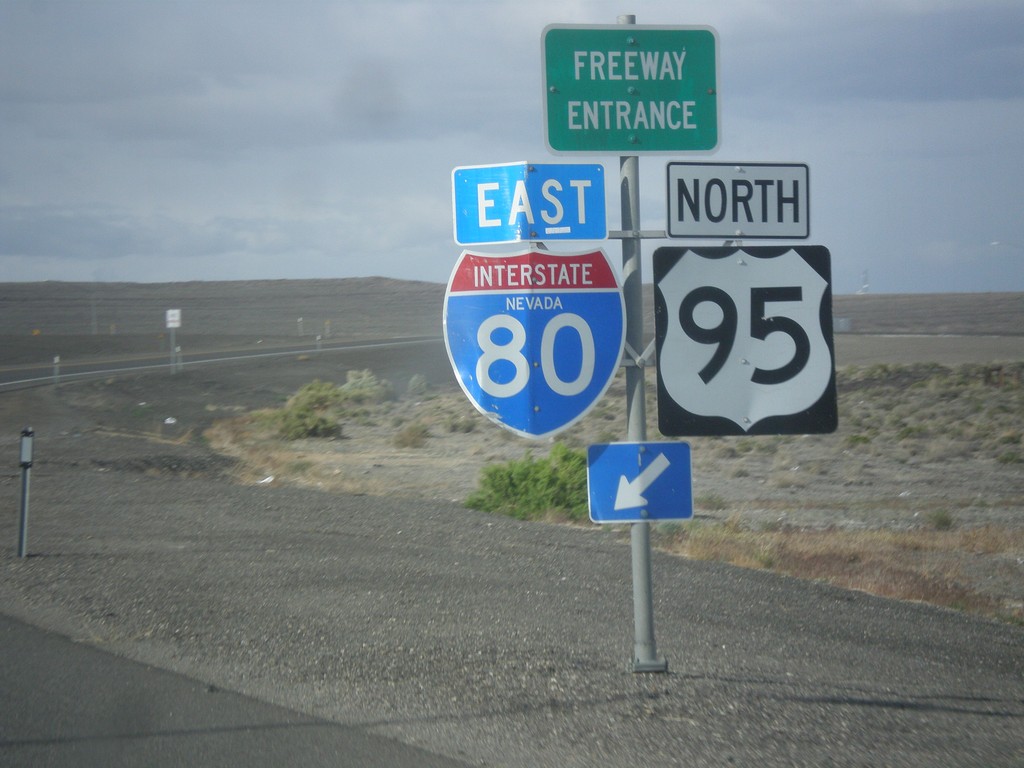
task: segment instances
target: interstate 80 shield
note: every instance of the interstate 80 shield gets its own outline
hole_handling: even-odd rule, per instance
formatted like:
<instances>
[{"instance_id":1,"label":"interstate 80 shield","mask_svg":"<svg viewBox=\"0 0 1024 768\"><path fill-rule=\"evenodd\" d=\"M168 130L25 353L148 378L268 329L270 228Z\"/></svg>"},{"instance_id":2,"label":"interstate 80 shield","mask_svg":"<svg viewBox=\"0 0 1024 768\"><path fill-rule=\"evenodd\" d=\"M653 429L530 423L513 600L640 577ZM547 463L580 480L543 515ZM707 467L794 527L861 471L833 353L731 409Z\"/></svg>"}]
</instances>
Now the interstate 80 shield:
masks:
<instances>
[{"instance_id":1,"label":"interstate 80 shield","mask_svg":"<svg viewBox=\"0 0 1024 768\"><path fill-rule=\"evenodd\" d=\"M529 250L494 256L464 250L450 277L444 302L444 337L450 361L463 391L478 410L503 427L523 437L544 439L576 423L604 395L620 363L625 335L625 310L621 284L604 251L566 254Z\"/></svg>"}]
</instances>

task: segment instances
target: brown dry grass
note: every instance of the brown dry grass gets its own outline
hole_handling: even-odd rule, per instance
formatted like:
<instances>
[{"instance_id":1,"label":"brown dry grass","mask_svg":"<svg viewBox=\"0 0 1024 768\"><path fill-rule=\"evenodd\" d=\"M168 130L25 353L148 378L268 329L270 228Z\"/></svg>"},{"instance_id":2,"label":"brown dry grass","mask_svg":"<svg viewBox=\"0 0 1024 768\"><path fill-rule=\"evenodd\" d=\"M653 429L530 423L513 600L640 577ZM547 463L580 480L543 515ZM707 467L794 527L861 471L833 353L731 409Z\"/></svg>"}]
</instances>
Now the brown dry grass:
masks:
<instances>
[{"instance_id":1,"label":"brown dry grass","mask_svg":"<svg viewBox=\"0 0 1024 768\"><path fill-rule=\"evenodd\" d=\"M1016 563L1024 553L1024 530L988 525L964 530L937 530L931 527L909 530L811 530L790 528L756 531L745 528L737 515L722 523L672 526L655 534L659 548L696 559L725 562L742 567L766 569L803 579L820 580L841 587L898 599L925 602L1024 624L1024 603L1017 599L997 599L972 588L967 572L976 558L1007 557Z\"/></svg>"}]
</instances>

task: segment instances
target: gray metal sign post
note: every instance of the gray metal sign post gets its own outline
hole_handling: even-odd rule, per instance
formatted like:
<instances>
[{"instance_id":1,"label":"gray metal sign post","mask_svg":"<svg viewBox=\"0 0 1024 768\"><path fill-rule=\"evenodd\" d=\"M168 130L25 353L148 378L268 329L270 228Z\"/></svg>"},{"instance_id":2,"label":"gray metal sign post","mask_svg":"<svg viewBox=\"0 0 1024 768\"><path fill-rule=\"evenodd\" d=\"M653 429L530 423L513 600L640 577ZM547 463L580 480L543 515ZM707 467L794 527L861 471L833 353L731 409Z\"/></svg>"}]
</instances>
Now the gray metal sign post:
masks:
<instances>
[{"instance_id":1,"label":"gray metal sign post","mask_svg":"<svg viewBox=\"0 0 1024 768\"><path fill-rule=\"evenodd\" d=\"M642 267L639 180L639 156L620 156L620 180L623 274L623 289L626 308L626 348L629 355L636 355L643 350L643 318ZM635 637L633 672L667 672L667 660L658 655L654 632L650 531L649 522L631 523L631 539ZM626 399L627 441L646 442L645 374L642 359L627 361L626 376ZM619 24L635 24L635 15L623 15L618 18Z\"/></svg>"},{"instance_id":2,"label":"gray metal sign post","mask_svg":"<svg viewBox=\"0 0 1024 768\"><path fill-rule=\"evenodd\" d=\"M177 373L179 369L180 351L180 347L176 346L175 333L177 328L181 327L181 309L167 309L165 315L166 318L165 323L166 327L170 332L170 365L171 373Z\"/></svg>"},{"instance_id":3,"label":"gray metal sign post","mask_svg":"<svg viewBox=\"0 0 1024 768\"><path fill-rule=\"evenodd\" d=\"M622 283L626 317L625 345L627 432L629 442L643 443L646 439L644 367L650 354L643 344L643 311L641 239L666 237L664 232L646 232L641 229L639 206L639 154L648 152L712 152L718 145L720 107L717 88L718 33L708 27L637 26L634 14L619 15L616 25L588 25L554 24L546 27L542 36L545 138L550 152L620 153L621 231L608 233L610 238L622 239L623 267ZM666 672L668 663L658 655L654 639L649 519L631 524L635 631L634 672Z\"/></svg>"}]
</instances>

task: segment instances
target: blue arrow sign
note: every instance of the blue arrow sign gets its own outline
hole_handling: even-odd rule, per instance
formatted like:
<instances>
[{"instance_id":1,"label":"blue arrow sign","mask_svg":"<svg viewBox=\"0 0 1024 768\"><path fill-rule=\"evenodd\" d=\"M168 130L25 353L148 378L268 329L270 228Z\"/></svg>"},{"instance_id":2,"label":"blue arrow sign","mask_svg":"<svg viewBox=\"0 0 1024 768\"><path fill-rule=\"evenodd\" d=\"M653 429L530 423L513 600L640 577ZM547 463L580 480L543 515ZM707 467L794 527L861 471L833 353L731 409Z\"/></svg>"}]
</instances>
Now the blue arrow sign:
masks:
<instances>
[{"instance_id":1,"label":"blue arrow sign","mask_svg":"<svg viewBox=\"0 0 1024 768\"><path fill-rule=\"evenodd\" d=\"M461 167L454 170L452 179L455 241L461 245L558 240L603 240L607 235L603 165L597 164L556 164L544 165L522 162L511 164Z\"/></svg>"},{"instance_id":2,"label":"blue arrow sign","mask_svg":"<svg viewBox=\"0 0 1024 768\"><path fill-rule=\"evenodd\" d=\"M618 443L591 445L588 450L588 494L591 520L596 523L623 523L656 520L670 520L691 519L693 515L690 446L686 443Z\"/></svg>"}]
</instances>

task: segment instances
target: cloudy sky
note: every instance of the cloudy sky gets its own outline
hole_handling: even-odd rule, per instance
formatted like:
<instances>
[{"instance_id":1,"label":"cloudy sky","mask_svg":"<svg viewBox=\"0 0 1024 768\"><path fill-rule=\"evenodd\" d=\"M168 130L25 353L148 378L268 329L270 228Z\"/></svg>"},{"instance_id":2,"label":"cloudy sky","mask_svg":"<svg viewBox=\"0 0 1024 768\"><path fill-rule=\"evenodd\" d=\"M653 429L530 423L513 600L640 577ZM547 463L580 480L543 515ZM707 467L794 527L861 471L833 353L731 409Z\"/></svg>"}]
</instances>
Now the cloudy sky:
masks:
<instances>
[{"instance_id":1,"label":"cloudy sky","mask_svg":"<svg viewBox=\"0 0 1024 768\"><path fill-rule=\"evenodd\" d=\"M811 182L811 239L832 251L834 292L853 293L867 274L871 292L1024 291L1024 7L1020 0L635 0L423 0L0 0L0 280L157 281L385 276L445 283L460 252L452 233L451 172L458 166L526 161L606 163L609 225L618 229L618 157L549 155L544 142L540 39L547 23L613 24L621 13L634 13L640 25L712 25L719 35L720 146L715 155L641 157L642 228L665 229L665 164L670 160L807 163ZM645 261L656 246L688 242L646 241ZM620 245L609 241L607 251L617 263Z\"/></svg>"}]
</instances>

